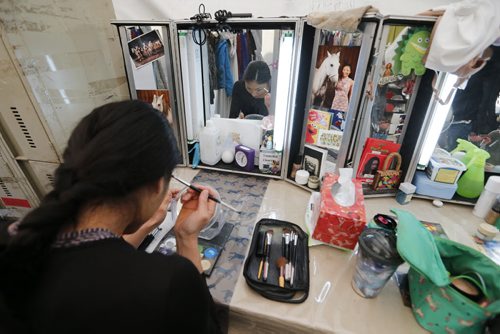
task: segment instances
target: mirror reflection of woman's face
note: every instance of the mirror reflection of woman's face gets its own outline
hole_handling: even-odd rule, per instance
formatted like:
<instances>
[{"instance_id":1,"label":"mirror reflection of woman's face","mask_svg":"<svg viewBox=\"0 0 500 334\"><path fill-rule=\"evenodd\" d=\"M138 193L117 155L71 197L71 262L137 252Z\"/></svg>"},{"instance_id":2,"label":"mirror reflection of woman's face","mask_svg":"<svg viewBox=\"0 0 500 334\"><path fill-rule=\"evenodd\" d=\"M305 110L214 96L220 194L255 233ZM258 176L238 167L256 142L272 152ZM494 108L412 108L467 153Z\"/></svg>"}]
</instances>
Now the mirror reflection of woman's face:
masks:
<instances>
[{"instance_id":1,"label":"mirror reflection of woman's face","mask_svg":"<svg viewBox=\"0 0 500 334\"><path fill-rule=\"evenodd\" d=\"M250 80L252 81L245 81L245 87L248 93L250 94L255 98L264 98L267 94L269 92L268 87L269 89L268 83L259 83L254 80Z\"/></svg>"},{"instance_id":2,"label":"mirror reflection of woman's face","mask_svg":"<svg viewBox=\"0 0 500 334\"><path fill-rule=\"evenodd\" d=\"M345 78L346 78L350 75L351 71L351 70L350 66L344 66L342 70L343 76Z\"/></svg>"}]
</instances>

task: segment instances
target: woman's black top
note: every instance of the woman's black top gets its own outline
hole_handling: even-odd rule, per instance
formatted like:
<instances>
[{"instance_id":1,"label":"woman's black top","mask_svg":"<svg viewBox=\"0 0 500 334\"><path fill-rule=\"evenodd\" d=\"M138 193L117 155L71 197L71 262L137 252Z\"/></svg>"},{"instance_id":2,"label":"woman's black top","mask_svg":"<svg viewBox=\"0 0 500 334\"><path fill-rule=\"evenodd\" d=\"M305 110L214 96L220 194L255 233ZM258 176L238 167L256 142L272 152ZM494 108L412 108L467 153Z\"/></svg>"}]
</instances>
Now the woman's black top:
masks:
<instances>
[{"instance_id":1,"label":"woman's black top","mask_svg":"<svg viewBox=\"0 0 500 334\"><path fill-rule=\"evenodd\" d=\"M231 104L229 118L238 118L241 111L245 116L251 114L259 114L265 116L269 114L268 110L265 104L265 98L255 98L246 90L245 86L245 82L242 80L234 83Z\"/></svg>"},{"instance_id":2,"label":"woman's black top","mask_svg":"<svg viewBox=\"0 0 500 334\"><path fill-rule=\"evenodd\" d=\"M121 238L111 238L85 243L74 247L54 249L46 266L38 286L31 302L32 310L29 314L32 331L38 333L210 333L219 331L215 316L215 306L204 279L193 264L186 258L176 255L149 254L135 249Z\"/></svg>"}]
</instances>

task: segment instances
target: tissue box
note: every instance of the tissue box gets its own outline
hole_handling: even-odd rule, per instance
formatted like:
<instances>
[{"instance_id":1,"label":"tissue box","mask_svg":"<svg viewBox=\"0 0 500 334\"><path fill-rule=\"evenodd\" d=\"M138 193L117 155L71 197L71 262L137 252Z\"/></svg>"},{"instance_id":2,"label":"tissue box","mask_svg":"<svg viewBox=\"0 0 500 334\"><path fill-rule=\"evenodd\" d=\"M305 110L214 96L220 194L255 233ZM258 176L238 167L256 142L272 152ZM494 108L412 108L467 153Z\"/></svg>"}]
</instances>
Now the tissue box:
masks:
<instances>
[{"instance_id":1,"label":"tissue box","mask_svg":"<svg viewBox=\"0 0 500 334\"><path fill-rule=\"evenodd\" d=\"M324 179L321 190L321 199L319 216L313 229L312 238L340 248L353 250L361 233L365 227L366 223L366 215L361 181L353 180L356 191L356 197L355 204L350 207L343 207L337 204L331 194L331 187L337 182L338 176L327 172Z\"/></svg>"}]
</instances>

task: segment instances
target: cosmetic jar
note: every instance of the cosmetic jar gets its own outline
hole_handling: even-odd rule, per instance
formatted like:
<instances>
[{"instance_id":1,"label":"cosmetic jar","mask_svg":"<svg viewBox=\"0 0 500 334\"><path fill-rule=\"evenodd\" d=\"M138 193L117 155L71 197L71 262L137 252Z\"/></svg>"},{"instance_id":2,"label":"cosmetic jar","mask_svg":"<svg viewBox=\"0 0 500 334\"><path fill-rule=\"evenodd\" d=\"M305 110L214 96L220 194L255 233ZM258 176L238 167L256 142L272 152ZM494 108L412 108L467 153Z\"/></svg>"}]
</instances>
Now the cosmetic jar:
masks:
<instances>
[{"instance_id":1,"label":"cosmetic jar","mask_svg":"<svg viewBox=\"0 0 500 334\"><path fill-rule=\"evenodd\" d=\"M319 188L319 183L320 185L319 178L319 177L312 175L313 176L309 176L308 181L308 187L315 190Z\"/></svg>"},{"instance_id":2,"label":"cosmetic jar","mask_svg":"<svg viewBox=\"0 0 500 334\"><path fill-rule=\"evenodd\" d=\"M496 227L487 223L481 223L478 227L478 228L475 235L476 238L480 240L477 241L484 242L489 241L495 238L496 235L499 231Z\"/></svg>"},{"instance_id":3,"label":"cosmetic jar","mask_svg":"<svg viewBox=\"0 0 500 334\"><path fill-rule=\"evenodd\" d=\"M306 185L308 182L309 176L309 172L305 170L301 169L303 170L299 170L296 172L295 179L296 183L300 185Z\"/></svg>"}]
</instances>

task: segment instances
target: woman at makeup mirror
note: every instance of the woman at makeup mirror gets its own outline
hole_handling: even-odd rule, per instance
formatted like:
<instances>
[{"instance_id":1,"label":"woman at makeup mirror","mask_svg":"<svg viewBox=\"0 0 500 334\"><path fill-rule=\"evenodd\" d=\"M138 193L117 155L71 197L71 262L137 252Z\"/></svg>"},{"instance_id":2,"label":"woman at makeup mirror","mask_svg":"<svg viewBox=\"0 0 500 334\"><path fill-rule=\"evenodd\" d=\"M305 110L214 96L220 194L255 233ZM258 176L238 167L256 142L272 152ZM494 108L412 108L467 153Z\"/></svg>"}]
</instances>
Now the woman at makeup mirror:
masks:
<instances>
[{"instance_id":1,"label":"woman at makeup mirror","mask_svg":"<svg viewBox=\"0 0 500 334\"><path fill-rule=\"evenodd\" d=\"M0 315L0 333L157 333L167 331L193 333L220 332L215 316L215 306L202 274L201 260L198 248L198 234L215 212L215 202L207 200L210 190L206 188L200 193L189 190L181 198L183 205L174 227L177 243L177 254L168 256L157 253L151 254L138 250L125 240L125 234L138 234L142 237L129 239L138 241L165 219L167 203L179 192L167 188L178 159L178 153L174 135L164 115L147 103L136 101L122 101L108 104L97 108L81 120L72 133L63 155L64 161L56 170L53 190L46 195L38 206L23 218L0 253Z\"/></svg>"},{"instance_id":2,"label":"woman at makeup mirror","mask_svg":"<svg viewBox=\"0 0 500 334\"><path fill-rule=\"evenodd\" d=\"M253 61L248 64L243 76L243 80L235 81L233 88L231 104L229 118L244 118L249 115L260 115L265 116L269 115L270 105L270 89L271 73L267 64L263 61Z\"/></svg>"}]
</instances>

